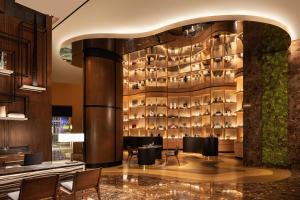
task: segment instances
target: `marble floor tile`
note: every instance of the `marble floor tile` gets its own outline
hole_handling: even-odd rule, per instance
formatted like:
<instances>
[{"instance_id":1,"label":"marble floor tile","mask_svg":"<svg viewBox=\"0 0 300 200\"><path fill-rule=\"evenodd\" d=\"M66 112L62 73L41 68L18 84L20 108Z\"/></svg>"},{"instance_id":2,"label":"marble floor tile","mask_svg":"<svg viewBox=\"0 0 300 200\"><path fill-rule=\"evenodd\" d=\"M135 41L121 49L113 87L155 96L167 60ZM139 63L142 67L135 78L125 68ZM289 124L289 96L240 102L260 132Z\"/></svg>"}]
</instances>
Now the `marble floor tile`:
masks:
<instances>
[{"instance_id":1,"label":"marble floor tile","mask_svg":"<svg viewBox=\"0 0 300 200\"><path fill-rule=\"evenodd\" d=\"M166 165L162 159L153 166L142 167L137 165L134 159L130 165L126 162L121 166L104 169L101 181L101 200L157 200L178 200L211 199L224 200L241 199L248 200L252 199L257 200L264 199L279 200L283 199L292 200L300 200L300 172L283 169L255 168L244 167L241 160L236 159L229 154L221 155L217 158L208 159L198 155L190 154L181 154L180 158L181 166L177 165L176 161L171 161ZM85 192L85 199L97 199L95 191L89 190ZM65 195L62 199L69 199ZM79 194L77 199L82 199Z\"/></svg>"}]
</instances>

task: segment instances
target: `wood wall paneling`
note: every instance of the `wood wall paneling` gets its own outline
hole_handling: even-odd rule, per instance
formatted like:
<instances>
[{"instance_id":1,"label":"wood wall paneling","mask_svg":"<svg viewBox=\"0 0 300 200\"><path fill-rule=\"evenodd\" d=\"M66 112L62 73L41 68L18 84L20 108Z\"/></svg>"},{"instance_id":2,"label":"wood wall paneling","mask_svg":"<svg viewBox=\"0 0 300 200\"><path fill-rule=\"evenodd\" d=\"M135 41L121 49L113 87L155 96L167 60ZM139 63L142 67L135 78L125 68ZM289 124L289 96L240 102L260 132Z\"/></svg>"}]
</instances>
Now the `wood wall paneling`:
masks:
<instances>
[{"instance_id":1,"label":"wood wall paneling","mask_svg":"<svg viewBox=\"0 0 300 200\"><path fill-rule=\"evenodd\" d=\"M72 132L82 132L83 130L83 89L81 84L75 84L61 83L53 82L52 85L52 105L63 105L72 106Z\"/></svg>"},{"instance_id":2,"label":"wood wall paneling","mask_svg":"<svg viewBox=\"0 0 300 200\"><path fill-rule=\"evenodd\" d=\"M5 12L5 0L0 0L0 12Z\"/></svg>"},{"instance_id":3,"label":"wood wall paneling","mask_svg":"<svg viewBox=\"0 0 300 200\"><path fill-rule=\"evenodd\" d=\"M51 143L52 139L51 132L51 62L52 28L51 17L42 14L18 4L10 0L0 1L0 12L2 7L2 3L5 2L5 13L0 14L0 49L9 51L14 54L14 62L12 65L15 71L15 90L17 96L29 98L27 105L21 101L16 100L9 104L5 102L11 112L20 112L22 108L27 107L27 121L10 121L8 122L0 121L0 130L6 129L7 140L5 141L1 130L0 143L1 147L8 146L28 146L32 152L43 152L45 160L51 160ZM41 85L48 83L47 91L40 93L19 90L17 86L21 85L20 81L21 73L23 76L23 83L31 84L32 80L30 75L31 71L32 63L33 33L33 17L36 13L38 17L38 52L37 56L38 68L38 81ZM9 88L9 81L2 82L4 78L0 77L1 86L0 90Z\"/></svg>"}]
</instances>

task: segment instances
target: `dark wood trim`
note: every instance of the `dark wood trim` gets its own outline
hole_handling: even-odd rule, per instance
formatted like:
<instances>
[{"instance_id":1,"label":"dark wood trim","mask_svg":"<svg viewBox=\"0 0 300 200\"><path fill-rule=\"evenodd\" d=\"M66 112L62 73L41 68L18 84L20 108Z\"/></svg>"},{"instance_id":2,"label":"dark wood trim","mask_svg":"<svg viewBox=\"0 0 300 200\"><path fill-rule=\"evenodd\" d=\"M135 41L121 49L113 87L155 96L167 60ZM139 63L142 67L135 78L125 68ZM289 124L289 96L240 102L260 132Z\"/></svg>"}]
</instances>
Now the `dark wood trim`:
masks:
<instances>
[{"instance_id":1,"label":"dark wood trim","mask_svg":"<svg viewBox=\"0 0 300 200\"><path fill-rule=\"evenodd\" d=\"M87 107L96 107L105 108L109 108L122 109L122 107L113 106L99 105L84 105L85 109Z\"/></svg>"},{"instance_id":2,"label":"dark wood trim","mask_svg":"<svg viewBox=\"0 0 300 200\"><path fill-rule=\"evenodd\" d=\"M5 0L0 0L0 13L4 13L5 11Z\"/></svg>"},{"instance_id":3,"label":"dark wood trim","mask_svg":"<svg viewBox=\"0 0 300 200\"><path fill-rule=\"evenodd\" d=\"M87 57L98 57L103 58L117 62L121 63L122 61L122 57L118 54L114 52L110 51L106 49L100 48L93 48L89 47L91 48L86 48L82 51L84 51L84 56Z\"/></svg>"},{"instance_id":4,"label":"dark wood trim","mask_svg":"<svg viewBox=\"0 0 300 200\"><path fill-rule=\"evenodd\" d=\"M102 167L106 168L107 167L111 167L115 166L122 165L122 160L120 161L111 162L105 163L100 163L86 164L86 168L97 168Z\"/></svg>"}]
</instances>

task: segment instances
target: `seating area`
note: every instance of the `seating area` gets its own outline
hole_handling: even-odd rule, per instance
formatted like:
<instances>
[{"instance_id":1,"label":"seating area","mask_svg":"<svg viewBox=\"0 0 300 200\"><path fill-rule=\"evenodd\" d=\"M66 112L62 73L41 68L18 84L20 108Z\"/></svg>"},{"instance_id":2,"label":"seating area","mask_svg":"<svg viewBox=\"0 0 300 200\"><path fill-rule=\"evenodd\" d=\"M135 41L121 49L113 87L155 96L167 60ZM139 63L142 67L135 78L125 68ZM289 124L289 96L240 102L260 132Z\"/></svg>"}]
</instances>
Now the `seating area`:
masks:
<instances>
[{"instance_id":1,"label":"seating area","mask_svg":"<svg viewBox=\"0 0 300 200\"><path fill-rule=\"evenodd\" d=\"M228 1L189 0L185 1L159 0L110 1L106 0L0 0L0 200L42 200L49 199L120 200L243 199L276 199L300 200L300 0L258 0Z\"/></svg>"},{"instance_id":2,"label":"seating area","mask_svg":"<svg viewBox=\"0 0 300 200\"><path fill-rule=\"evenodd\" d=\"M127 154L128 152L127 161L128 165L130 165L130 161L131 161L133 157L137 157L139 166L140 165L153 165L155 164L155 160L162 160L162 151L161 146L145 145L144 146L136 148L133 148L129 146L127 146ZM164 156L165 154L165 165L169 164L168 163L168 158L171 157L175 157L177 161L177 163L180 167L179 157L178 159L179 149L179 147L175 147L175 149L170 149L165 151Z\"/></svg>"},{"instance_id":3,"label":"seating area","mask_svg":"<svg viewBox=\"0 0 300 200\"><path fill-rule=\"evenodd\" d=\"M59 177L56 175L54 176L44 177L40 178L24 179L22 182L20 190L14 192L8 193L8 197L13 200L34 199L40 199L47 198L58 199L58 195L57 190ZM38 192L35 191L40 191Z\"/></svg>"},{"instance_id":4,"label":"seating area","mask_svg":"<svg viewBox=\"0 0 300 200\"><path fill-rule=\"evenodd\" d=\"M72 199L76 199L76 195L80 192L81 197L84 198L85 190L89 190L89 194L91 189L95 189L99 200L100 198L100 186L101 174L102 168L98 168L96 169L88 170L77 172L74 175L71 180L60 180L59 175L55 175L35 178L23 179L20 188L20 190L8 193L7 196L12 200L37 199L53 199L57 200L61 198L62 195L66 195L71 196Z\"/></svg>"}]
</instances>

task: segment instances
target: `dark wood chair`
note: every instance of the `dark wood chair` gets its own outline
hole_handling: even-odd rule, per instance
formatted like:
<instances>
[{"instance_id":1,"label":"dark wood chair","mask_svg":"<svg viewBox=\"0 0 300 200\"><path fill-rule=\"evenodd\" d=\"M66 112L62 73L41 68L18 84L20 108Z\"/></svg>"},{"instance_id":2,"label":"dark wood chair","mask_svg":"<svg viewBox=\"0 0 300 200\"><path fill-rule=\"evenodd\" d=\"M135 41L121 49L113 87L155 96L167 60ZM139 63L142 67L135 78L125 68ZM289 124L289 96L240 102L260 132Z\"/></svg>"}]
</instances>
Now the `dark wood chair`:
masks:
<instances>
[{"instance_id":1,"label":"dark wood chair","mask_svg":"<svg viewBox=\"0 0 300 200\"><path fill-rule=\"evenodd\" d=\"M177 147L173 150L167 150L165 156L166 154L166 165L168 161L169 156L170 157L175 157L177 160L178 165L180 166L180 164L178 156L179 152L179 148Z\"/></svg>"},{"instance_id":2,"label":"dark wood chair","mask_svg":"<svg viewBox=\"0 0 300 200\"><path fill-rule=\"evenodd\" d=\"M5 167L5 161L0 159L0 167Z\"/></svg>"},{"instance_id":3,"label":"dark wood chair","mask_svg":"<svg viewBox=\"0 0 300 200\"><path fill-rule=\"evenodd\" d=\"M82 191L83 192L88 189L92 189L93 187L96 191L98 196L98 199L102 199L100 197L100 184L101 174L102 168L97 168L99 169L85 170L87 171L76 172L72 181L65 181L60 183L60 192L64 192L70 195L72 195L72 199L76 199L76 192Z\"/></svg>"},{"instance_id":4,"label":"dark wood chair","mask_svg":"<svg viewBox=\"0 0 300 200\"><path fill-rule=\"evenodd\" d=\"M8 193L8 197L13 200L31 200L46 199L44 198L51 199L55 199L53 200L59 199L58 192L57 193L59 175L52 175L54 176L43 177L39 178L25 179L22 181L20 191L16 191L14 192Z\"/></svg>"},{"instance_id":5,"label":"dark wood chair","mask_svg":"<svg viewBox=\"0 0 300 200\"><path fill-rule=\"evenodd\" d=\"M129 146L127 148L128 152L127 163L131 164L130 163L130 162L133 156L136 156L137 158L138 154L138 149L137 148L133 148Z\"/></svg>"}]
</instances>

